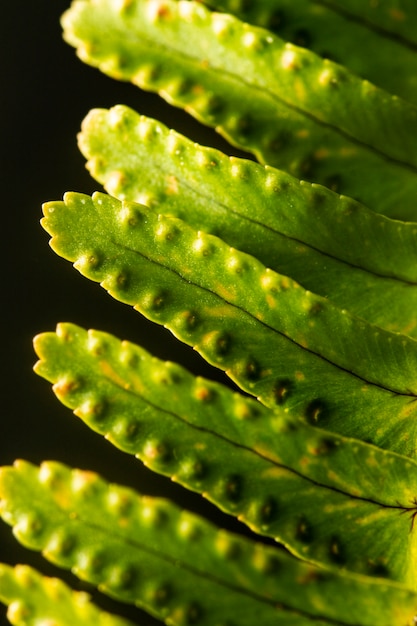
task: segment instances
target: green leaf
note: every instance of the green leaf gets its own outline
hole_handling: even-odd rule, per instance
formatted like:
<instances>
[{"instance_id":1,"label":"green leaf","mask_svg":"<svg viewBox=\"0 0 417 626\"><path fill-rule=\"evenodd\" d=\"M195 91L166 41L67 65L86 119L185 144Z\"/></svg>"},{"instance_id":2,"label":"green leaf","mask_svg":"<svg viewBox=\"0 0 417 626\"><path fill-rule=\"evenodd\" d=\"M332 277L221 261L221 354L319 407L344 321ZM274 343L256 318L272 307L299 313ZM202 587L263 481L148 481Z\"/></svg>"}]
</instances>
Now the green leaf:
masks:
<instances>
[{"instance_id":1,"label":"green leaf","mask_svg":"<svg viewBox=\"0 0 417 626\"><path fill-rule=\"evenodd\" d=\"M91 173L111 194L120 199L143 203L158 212L181 218L194 227L219 236L230 245L254 256L271 269L291 277L308 289L330 299L336 304L384 328L412 335L417 334L417 225L390 220L349 199L320 186L301 182L283 172L242 159L230 158L215 149L201 147L156 121L140 116L131 109L119 105L110 110L98 109L91 111L84 121L79 138L79 147L88 161L87 166Z\"/></svg>"},{"instance_id":2,"label":"green leaf","mask_svg":"<svg viewBox=\"0 0 417 626\"><path fill-rule=\"evenodd\" d=\"M47 333L35 338L35 348L41 359L36 366L37 373L54 383L54 390L59 399L91 427L124 451L135 455L149 467L200 493L228 513L236 516L258 533L272 537L281 542L297 556L318 564L341 565L345 569L369 575L381 575L415 587L417 547L413 530L416 511L417 463L355 440L346 439L289 418L283 409L273 411L222 386L191 375L179 366L156 359L137 346L96 331L86 331L74 325L60 324L56 333Z\"/></svg>"},{"instance_id":3,"label":"green leaf","mask_svg":"<svg viewBox=\"0 0 417 626\"><path fill-rule=\"evenodd\" d=\"M409 219L415 212L415 199L417 192L417 151L414 137L417 131L417 107L387 93L350 73L343 67L322 59L309 51L284 42L266 30L245 24L226 14L213 14L199 3L189 1L157 0L152 1L76 0L63 19L66 40L74 46L82 59L114 77L131 81L143 88L157 91L171 102L186 109L207 124L215 127L235 144L256 154L260 160L287 170L295 176L321 183L362 201L378 212Z\"/></svg>"},{"instance_id":4,"label":"green leaf","mask_svg":"<svg viewBox=\"0 0 417 626\"><path fill-rule=\"evenodd\" d=\"M134 203L122 202L100 193L91 197L69 192L63 201L45 204L43 226L52 236L51 245L58 254L71 261L82 274L102 285L116 299L130 304L150 319L167 327L179 338L199 351L207 361L224 370L241 388L260 399L265 405L273 407L282 402L282 387L289 387L289 393L284 395L286 409L314 424L411 456L416 454L417 342L411 338L379 329L337 308L325 299L305 290L289 278L275 273L250 256L230 247L218 238L195 230L180 220L155 214L150 210Z\"/></svg>"},{"instance_id":5,"label":"green leaf","mask_svg":"<svg viewBox=\"0 0 417 626\"><path fill-rule=\"evenodd\" d=\"M133 626L131 622L98 609L90 600L89 594L82 592L74 592L59 579L43 577L37 571L26 565L18 565L14 568L5 564L0 563L0 602L9 606L7 616L11 624L18 626L90 626L94 624L98 626Z\"/></svg>"},{"instance_id":6,"label":"green leaf","mask_svg":"<svg viewBox=\"0 0 417 626\"><path fill-rule=\"evenodd\" d=\"M1 506L3 518L14 527L14 533L25 546L41 551L51 561L74 571L79 577L99 586L101 590L121 600L143 606L156 616L176 625L236 624L250 626L257 622L270 626L282 623L291 626L324 626L328 624L363 626L402 626L411 622L417 605L417 594L397 584L375 579L336 573L301 563L278 550L217 529L204 520L165 501L139 496L127 488L109 484L93 473L68 468L58 463L45 463L39 468L20 460L14 467L2 468L0 475Z\"/></svg>"},{"instance_id":7,"label":"green leaf","mask_svg":"<svg viewBox=\"0 0 417 626\"><path fill-rule=\"evenodd\" d=\"M372 27L370 23L353 20L325 5L306 0L260 0L236 3L235 0L205 0L204 3L212 9L234 14L240 19L271 30L283 39L310 49L321 56L336 61L362 77L389 91L417 104L417 83L415 79L416 50L401 40ZM415 37L415 17L409 18L412 32ZM393 24L392 18L388 24ZM346 5L344 1L342 8Z\"/></svg>"},{"instance_id":8,"label":"green leaf","mask_svg":"<svg viewBox=\"0 0 417 626\"><path fill-rule=\"evenodd\" d=\"M333 8L341 13L374 26L378 29L385 31L391 35L399 37L412 45L417 44L416 22L417 18L417 8L414 0L378 0L378 2L364 2L361 0L340 0L311 0L313 5L326 5Z\"/></svg>"}]
</instances>

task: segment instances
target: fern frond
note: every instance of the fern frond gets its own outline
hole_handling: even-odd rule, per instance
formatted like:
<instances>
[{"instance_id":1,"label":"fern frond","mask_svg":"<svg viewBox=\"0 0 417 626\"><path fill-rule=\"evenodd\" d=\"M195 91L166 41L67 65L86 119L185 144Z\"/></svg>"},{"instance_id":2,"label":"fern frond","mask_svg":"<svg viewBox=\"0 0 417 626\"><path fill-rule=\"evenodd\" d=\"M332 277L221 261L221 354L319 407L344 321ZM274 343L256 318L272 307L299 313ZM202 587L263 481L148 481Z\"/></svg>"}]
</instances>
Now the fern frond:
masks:
<instances>
[{"instance_id":1,"label":"fern frond","mask_svg":"<svg viewBox=\"0 0 417 626\"><path fill-rule=\"evenodd\" d=\"M171 624L184 626L196 623L202 626L227 623L251 626L258 622L265 626L274 626L278 623L294 626L327 626L331 624L362 626L401 626L411 621L417 602L416 593L397 584L356 575L340 574L301 563L281 551L217 529L206 521L166 501L140 496L131 490L107 483L94 473L70 469L58 463L46 462L39 468L20 460L12 467L2 468L0 472L1 509L3 518L14 527L14 533L24 545L43 552L45 557L63 567L72 569L76 575L98 586L102 591L123 601L145 607L149 612Z\"/></svg>"},{"instance_id":2,"label":"fern frond","mask_svg":"<svg viewBox=\"0 0 417 626\"><path fill-rule=\"evenodd\" d=\"M135 455L149 467L202 494L226 512L236 516L259 534L275 538L297 556L318 564L341 565L346 569L369 575L376 573L414 587L417 570L415 533L411 532L417 481L417 463L355 440L346 439L301 423L280 410L273 411L222 386L193 376L177 365L162 362L135 345L120 341L108 334L85 330L70 324L60 324L56 333L47 333L36 337L35 348L41 359L36 366L37 373L54 383L54 390L59 399L89 425L123 450Z\"/></svg>"},{"instance_id":3,"label":"fern frond","mask_svg":"<svg viewBox=\"0 0 417 626\"><path fill-rule=\"evenodd\" d=\"M298 181L284 172L245 160L228 157L217 150L200 146L151 119L141 116L127 107L118 105L110 110L92 110L84 121L78 140L91 174L116 198L143 203L160 213L179 217L197 229L219 236L230 245L254 256L268 267L295 280L311 291L330 299L341 308L345 308L371 322L392 331L403 332L412 336L417 333L417 225L388 219L349 199L320 186Z\"/></svg>"},{"instance_id":4,"label":"fern frond","mask_svg":"<svg viewBox=\"0 0 417 626\"><path fill-rule=\"evenodd\" d=\"M11 624L18 626L93 626L134 626L131 622L101 610L92 603L88 594L84 592L75 592L59 579L55 578L44 577L31 567L24 565L13 567L0 563L0 602L9 606L7 616Z\"/></svg>"},{"instance_id":5,"label":"fern frond","mask_svg":"<svg viewBox=\"0 0 417 626\"><path fill-rule=\"evenodd\" d=\"M276 33L279 37L296 45L305 47L324 57L343 65L356 74L391 92L417 104L417 82L415 78L416 50L405 42L390 34L374 28L372 24L359 21L337 12L325 4L304 0L255 0L248 2L237 2L233 0L203 0L205 4L211 9L234 14L240 19L268 29Z\"/></svg>"},{"instance_id":6,"label":"fern frond","mask_svg":"<svg viewBox=\"0 0 417 626\"><path fill-rule=\"evenodd\" d=\"M417 129L417 107L385 92L352 74L345 69L306 50L286 43L265 30L245 24L230 16L212 13L199 3L181 0L137 0L121 3L116 0L76 0L63 19L66 40L75 47L84 61L117 78L131 80L143 88L157 91L171 102L186 109L207 124L216 127L233 143L256 154L261 161L286 169L295 176L321 183L362 201L378 212L399 215L399 206L404 205L405 216L411 213L417 192L417 151L414 139Z\"/></svg>"},{"instance_id":7,"label":"fern frond","mask_svg":"<svg viewBox=\"0 0 417 626\"><path fill-rule=\"evenodd\" d=\"M305 290L297 283L268 269L253 257L232 248L216 237L197 231L178 219L155 215L151 210L134 203L120 202L104 194L97 193L92 197L69 192L63 202L51 202L44 206L43 226L52 236L51 245L58 254L71 261L82 274L102 285L116 299L132 305L148 318L167 327L184 342L195 347L207 361L224 370L242 389L259 398L265 405L273 407L282 402L282 388L290 385L291 391L285 397L285 408L322 427L412 456L416 453L417 342L411 338L379 329L337 308L328 301Z\"/></svg>"}]
</instances>

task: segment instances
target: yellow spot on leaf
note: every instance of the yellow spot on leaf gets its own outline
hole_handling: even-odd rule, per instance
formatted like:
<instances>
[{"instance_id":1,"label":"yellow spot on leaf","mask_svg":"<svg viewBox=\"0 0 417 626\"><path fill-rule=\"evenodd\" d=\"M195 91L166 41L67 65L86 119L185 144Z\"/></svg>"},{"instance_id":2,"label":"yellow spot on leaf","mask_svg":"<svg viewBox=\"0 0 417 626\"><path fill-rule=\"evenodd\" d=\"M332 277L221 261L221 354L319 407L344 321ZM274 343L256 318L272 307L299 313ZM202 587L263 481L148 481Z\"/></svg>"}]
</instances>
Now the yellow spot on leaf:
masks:
<instances>
[{"instance_id":1,"label":"yellow spot on leaf","mask_svg":"<svg viewBox=\"0 0 417 626\"><path fill-rule=\"evenodd\" d=\"M398 22L402 22L405 21L406 17L405 13L399 9L397 8L392 8L389 12L390 17L394 20Z\"/></svg>"},{"instance_id":2,"label":"yellow spot on leaf","mask_svg":"<svg viewBox=\"0 0 417 626\"><path fill-rule=\"evenodd\" d=\"M100 361L100 367L102 372L104 376L112 382L113 382L121 388L125 388L127 382L116 372L114 370L111 366L107 361Z\"/></svg>"},{"instance_id":3,"label":"yellow spot on leaf","mask_svg":"<svg viewBox=\"0 0 417 626\"><path fill-rule=\"evenodd\" d=\"M166 188L166 190L168 194L177 194L179 189L178 180L176 176L172 175L171 174L168 178L167 190Z\"/></svg>"}]
</instances>

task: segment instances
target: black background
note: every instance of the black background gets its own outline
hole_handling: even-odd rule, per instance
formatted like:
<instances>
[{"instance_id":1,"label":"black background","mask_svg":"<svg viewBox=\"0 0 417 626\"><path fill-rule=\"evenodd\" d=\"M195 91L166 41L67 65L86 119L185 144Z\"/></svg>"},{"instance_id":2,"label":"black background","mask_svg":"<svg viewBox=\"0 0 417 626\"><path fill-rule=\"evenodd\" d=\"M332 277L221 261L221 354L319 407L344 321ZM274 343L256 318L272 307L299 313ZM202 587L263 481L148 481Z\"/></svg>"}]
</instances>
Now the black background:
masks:
<instances>
[{"instance_id":1,"label":"black background","mask_svg":"<svg viewBox=\"0 0 417 626\"><path fill-rule=\"evenodd\" d=\"M85 426L55 399L48 383L34 374L32 368L36 358L32 348L32 339L38 332L53 330L58 321L70 321L87 328L96 328L139 343L159 357L172 359L182 363L196 372L213 378L213 372L196 353L180 344L165 330L149 323L127 306L114 301L98 286L81 277L67 262L57 257L48 247L48 236L39 225L42 202L59 199L67 189L89 193L100 187L90 178L76 144L76 137L81 121L90 108L125 103L140 112L159 119L195 140L232 151L225 143L182 112L167 105L157 95L145 94L131 85L116 82L83 64L76 58L74 50L62 41L59 17L69 4L64 0L34 0L26 2L8 2L3 6L0 21L2 51L0 99L1 123L1 296L1 374L0 465L10 464L18 457L37 463L45 459L56 459L71 465L97 471L110 480L133 486L143 492L172 497L180 504L219 520L225 527L238 528L231 519L216 513L214 507L163 478L150 473L136 460L117 450ZM0 521L0 561L11 563L24 562L40 567L45 574L62 576L62 572L16 542L8 526ZM133 610L99 599L103 606L130 616L138 623L150 626L155 621ZM88 588L70 575L66 578L76 588ZM0 605L0 623L6 623L4 606Z\"/></svg>"}]
</instances>

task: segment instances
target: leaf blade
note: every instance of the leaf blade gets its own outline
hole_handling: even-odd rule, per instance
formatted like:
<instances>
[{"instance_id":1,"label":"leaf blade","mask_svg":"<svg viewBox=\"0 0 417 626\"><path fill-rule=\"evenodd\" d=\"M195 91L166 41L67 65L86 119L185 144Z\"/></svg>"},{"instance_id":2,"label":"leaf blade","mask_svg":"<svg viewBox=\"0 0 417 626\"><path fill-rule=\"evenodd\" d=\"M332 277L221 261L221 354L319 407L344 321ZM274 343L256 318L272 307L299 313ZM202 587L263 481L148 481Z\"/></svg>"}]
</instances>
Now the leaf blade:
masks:
<instances>
[{"instance_id":1,"label":"leaf blade","mask_svg":"<svg viewBox=\"0 0 417 626\"><path fill-rule=\"evenodd\" d=\"M383 30L391 35L398 36L413 45L417 44L417 39L414 26L417 18L416 7L412 0L401 0L399 3L392 0L384 0L376 6L370 4L367 5L357 0L351 0L341 3L340 0L326 0L323 3L336 10L363 21ZM321 0L312 0L313 4L322 4Z\"/></svg>"},{"instance_id":2,"label":"leaf blade","mask_svg":"<svg viewBox=\"0 0 417 626\"><path fill-rule=\"evenodd\" d=\"M353 317L321 298L302 289L298 284L267 269L252 257L230 248L219 239L194 230L179 220L156 215L144 207L118 201L102 194L96 194L93 199L79 194L66 194L65 201L45 204L43 226L53 236L51 244L57 253L73 262L82 274L99 283L117 299L130 304L151 320L165 325L184 342L194 346L209 362L222 369L244 389L272 408L280 403L279 389L283 380L291 381L292 389L284 407L314 424L411 456L415 455L414 395L417 343L409 337L386 332ZM344 400L348 396L351 401L348 406Z\"/></svg>"},{"instance_id":3,"label":"leaf blade","mask_svg":"<svg viewBox=\"0 0 417 626\"><path fill-rule=\"evenodd\" d=\"M383 624L400 626L412 617L416 603L415 593L393 583L323 571L314 581L314 568L297 562L278 551L213 528L210 524L175 507L170 503L148 498L140 498L131 490L107 483L90 472L72 471L59 463L44 463L40 469L21 461L12 468L2 468L1 475L2 516L7 511L7 522L13 524L18 538L34 549L42 549L45 556L65 567L72 567L77 574L125 601L145 603L147 609L175 624L188 624L192 616L202 625L215 623L216 619L236 620L244 626L253 623L256 613L265 626L273 625L281 616L290 626L324 625L329 623L373 625L376 618ZM337 601L327 602L334 594L334 584L344 588L343 609ZM50 514L37 519L36 500L46 504ZM346 614L345 603L348 593L355 597L350 614ZM295 577L304 581L301 607ZM199 583L198 601L192 581L197 576ZM99 502L104 503L107 516L103 520L103 508L93 506ZM28 490L37 496L29 505ZM27 520L27 512L32 516L30 524ZM161 575L161 559L165 569ZM276 584L278 574L282 585ZM110 526L116 527L109 535Z\"/></svg>"},{"instance_id":4,"label":"leaf blade","mask_svg":"<svg viewBox=\"0 0 417 626\"><path fill-rule=\"evenodd\" d=\"M39 624L52 624L56 626L90 626L94 623L100 626L134 626L131 622L122 618L100 610L91 602L87 592L75 592L59 579L45 577L29 566L21 565L13 567L0 563L0 601L9 606L8 617L10 623L19 626L35 626Z\"/></svg>"},{"instance_id":5,"label":"leaf blade","mask_svg":"<svg viewBox=\"0 0 417 626\"><path fill-rule=\"evenodd\" d=\"M73 325L61 324L56 332L38 336L35 342L36 350L41 359L35 371L52 382L58 398L93 429L121 449L136 456L150 468L200 493L228 513L236 516L260 534L275 538L300 558L330 566L342 563L345 569L369 575L384 571L384 576L414 585L416 571L414 555L417 549L411 528L417 482L417 465L409 460L354 440L348 440L290 419L284 411L270 411L257 402L233 393L222 386L193 376L175 364L160 362L135 345L119 341L105 333L84 330ZM340 512L349 525L341 536Z\"/></svg>"},{"instance_id":6,"label":"leaf blade","mask_svg":"<svg viewBox=\"0 0 417 626\"><path fill-rule=\"evenodd\" d=\"M369 210L365 207L322 187L301 182L280 171L241 159L230 158L216 150L197 145L159 123L139 115L127 107L118 105L109 110L97 109L90 112L83 122L78 142L92 176L106 187L107 192L120 199L142 203L158 212L181 218L195 228L219 236L230 245L254 256L270 268L295 280L306 288L333 301L336 305L388 330L414 335L417 331L415 312L417 304L417 292L414 284L417 278L417 229L414 224L390 220Z\"/></svg>"},{"instance_id":7,"label":"leaf blade","mask_svg":"<svg viewBox=\"0 0 417 626\"><path fill-rule=\"evenodd\" d=\"M407 159L415 150L411 128L417 124L417 107L395 98L348 74L343 68L321 60L312 53L284 44L268 32L244 25L234 18L215 17L198 3L160 0L159 4L137 1L120 13L112 1L90 4L81 0L63 17L66 40L75 46L83 60L118 78L132 80L143 88L159 91L168 100L187 109L203 122L222 130L223 134L236 145L253 152L264 162L286 169L298 177L320 182L367 204L379 212L389 214L404 205L403 216L412 214L417 186L416 163L409 169L396 162L403 159L405 146L409 146ZM290 96L299 104L310 97L314 100L306 106L307 113L299 111L298 104L283 102ZM391 162L374 151L380 141L382 152L393 149ZM343 135L352 124L359 139L352 142ZM96 25L101 21L107 36L103 39ZM346 104L345 93L355 95L350 105ZM315 114L324 115L330 115L325 121L313 119ZM239 52L242 41L247 43L244 57ZM375 182L364 186L361 182L366 172L366 180ZM322 78L322 86L317 90L318 73ZM368 136L373 148L364 147ZM284 100L278 94L285 84ZM284 75L276 75L280 66ZM293 81L292 68L298 76ZM190 58L190 49L197 55ZM239 65L244 58L246 67ZM387 137L388 128L393 136ZM234 72L240 66L240 74Z\"/></svg>"},{"instance_id":8,"label":"leaf blade","mask_svg":"<svg viewBox=\"0 0 417 626\"><path fill-rule=\"evenodd\" d=\"M295 3L290 0L259 0L255 3L237 5L231 0L208 0L203 3L212 9L234 14L240 19L271 30L284 40L310 49L324 58L328 57L349 68L352 72L369 80L379 86L412 102L417 102L416 84L413 78L415 62L415 50L397 37L373 28L372 24L351 19L342 12L338 12L324 3L315 3L310 0L302 0ZM413 16L408 18L413 22Z\"/></svg>"}]
</instances>

